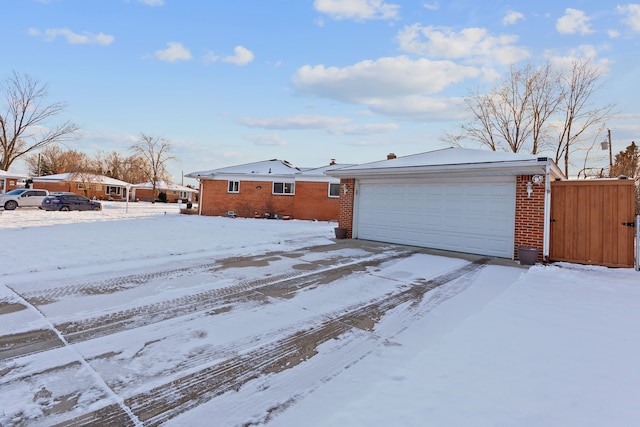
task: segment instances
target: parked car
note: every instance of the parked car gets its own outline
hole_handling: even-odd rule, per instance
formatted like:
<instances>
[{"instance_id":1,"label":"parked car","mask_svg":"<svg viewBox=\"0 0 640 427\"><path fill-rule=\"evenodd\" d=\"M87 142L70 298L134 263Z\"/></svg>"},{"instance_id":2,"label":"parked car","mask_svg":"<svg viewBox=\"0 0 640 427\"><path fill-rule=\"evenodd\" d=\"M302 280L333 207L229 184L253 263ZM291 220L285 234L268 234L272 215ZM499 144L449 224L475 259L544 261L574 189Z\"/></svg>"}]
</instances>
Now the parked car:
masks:
<instances>
[{"instance_id":1,"label":"parked car","mask_svg":"<svg viewBox=\"0 0 640 427\"><path fill-rule=\"evenodd\" d=\"M23 188L19 189L15 189L3 194L0 194L0 206L7 210L13 210L19 207L40 207L45 197L46 197L50 194L47 190Z\"/></svg>"},{"instance_id":2,"label":"parked car","mask_svg":"<svg viewBox=\"0 0 640 427\"><path fill-rule=\"evenodd\" d=\"M41 208L48 211L67 211L76 210L80 211L89 210L102 210L102 205L100 202L92 200L84 196L78 195L71 193L65 193L63 194L56 194L45 197L41 204Z\"/></svg>"}]
</instances>

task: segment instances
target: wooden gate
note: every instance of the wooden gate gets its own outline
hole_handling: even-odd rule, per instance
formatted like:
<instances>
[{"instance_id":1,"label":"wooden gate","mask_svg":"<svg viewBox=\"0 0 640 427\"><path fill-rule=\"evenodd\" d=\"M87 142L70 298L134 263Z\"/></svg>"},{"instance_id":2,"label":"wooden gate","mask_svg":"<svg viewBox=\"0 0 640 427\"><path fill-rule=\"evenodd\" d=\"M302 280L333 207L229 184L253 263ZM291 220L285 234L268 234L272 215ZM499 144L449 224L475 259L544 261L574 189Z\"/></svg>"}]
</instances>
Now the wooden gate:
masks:
<instances>
[{"instance_id":1,"label":"wooden gate","mask_svg":"<svg viewBox=\"0 0 640 427\"><path fill-rule=\"evenodd\" d=\"M571 180L551 182L551 195L550 260L616 267L634 267L634 248L635 192L633 180Z\"/></svg>"}]
</instances>

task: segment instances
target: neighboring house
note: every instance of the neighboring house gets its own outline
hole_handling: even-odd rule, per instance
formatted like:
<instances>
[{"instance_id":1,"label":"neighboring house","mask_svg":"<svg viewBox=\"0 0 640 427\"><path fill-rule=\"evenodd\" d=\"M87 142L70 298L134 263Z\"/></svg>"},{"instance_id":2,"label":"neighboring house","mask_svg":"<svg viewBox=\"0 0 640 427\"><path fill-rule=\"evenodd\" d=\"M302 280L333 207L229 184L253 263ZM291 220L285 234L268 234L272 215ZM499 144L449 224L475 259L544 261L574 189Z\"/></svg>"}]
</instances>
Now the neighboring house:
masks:
<instances>
[{"instance_id":1,"label":"neighboring house","mask_svg":"<svg viewBox=\"0 0 640 427\"><path fill-rule=\"evenodd\" d=\"M338 219L340 191L340 180L326 175L326 171L341 167L333 162L328 166L312 169L301 169L283 160L275 159L201 172L193 172L184 176L198 179L200 183L199 213L203 215L224 216L231 212L240 217L276 217L326 221Z\"/></svg>"},{"instance_id":2,"label":"neighboring house","mask_svg":"<svg viewBox=\"0 0 640 427\"><path fill-rule=\"evenodd\" d=\"M69 192L100 200L126 200L131 184L126 182L105 176L81 172L72 172L36 177L32 178L34 188L45 189L51 193L60 191Z\"/></svg>"},{"instance_id":3,"label":"neighboring house","mask_svg":"<svg viewBox=\"0 0 640 427\"><path fill-rule=\"evenodd\" d=\"M26 175L16 174L2 170L0 170L0 193L4 193L24 186L24 181L28 178Z\"/></svg>"},{"instance_id":4,"label":"neighboring house","mask_svg":"<svg viewBox=\"0 0 640 427\"><path fill-rule=\"evenodd\" d=\"M198 190L188 187L164 181L156 181L156 200L161 192L165 193L167 197L167 202L175 203L179 201L186 202L191 202L196 201ZM146 183L136 184L132 186L132 199L142 201L153 201L153 185L151 181Z\"/></svg>"},{"instance_id":5,"label":"neighboring house","mask_svg":"<svg viewBox=\"0 0 640 427\"><path fill-rule=\"evenodd\" d=\"M453 251L517 259L519 247L524 246L538 249L538 260L546 259L549 253L549 217L551 180L566 179L560 170L550 158L534 155L466 149L450 148L401 157L390 154L386 160L328 171L328 175L341 179L340 227L347 229L347 237L425 247Z\"/></svg>"}]
</instances>

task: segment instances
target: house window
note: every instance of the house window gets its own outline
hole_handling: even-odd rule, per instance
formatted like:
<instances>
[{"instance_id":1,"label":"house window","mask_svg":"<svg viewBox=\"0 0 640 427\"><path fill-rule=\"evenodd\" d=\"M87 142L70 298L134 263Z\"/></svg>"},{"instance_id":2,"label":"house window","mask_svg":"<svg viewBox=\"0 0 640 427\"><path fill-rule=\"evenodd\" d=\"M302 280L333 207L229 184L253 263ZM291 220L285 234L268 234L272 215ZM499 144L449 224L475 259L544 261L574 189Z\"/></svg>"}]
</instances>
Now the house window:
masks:
<instances>
[{"instance_id":1,"label":"house window","mask_svg":"<svg viewBox=\"0 0 640 427\"><path fill-rule=\"evenodd\" d=\"M273 185L273 194L294 194L294 183L282 183L274 182Z\"/></svg>"},{"instance_id":2,"label":"house window","mask_svg":"<svg viewBox=\"0 0 640 427\"><path fill-rule=\"evenodd\" d=\"M340 184L338 183L330 183L329 186L329 197L339 197L340 193Z\"/></svg>"},{"instance_id":3,"label":"house window","mask_svg":"<svg viewBox=\"0 0 640 427\"><path fill-rule=\"evenodd\" d=\"M231 193L239 193L239 186L240 182L238 181L228 181L228 192Z\"/></svg>"},{"instance_id":4,"label":"house window","mask_svg":"<svg viewBox=\"0 0 640 427\"><path fill-rule=\"evenodd\" d=\"M121 195L121 187L111 186L106 186L106 190L105 192L110 195L113 194L117 195Z\"/></svg>"},{"instance_id":5,"label":"house window","mask_svg":"<svg viewBox=\"0 0 640 427\"><path fill-rule=\"evenodd\" d=\"M188 193L185 191L181 191L179 194L179 198L183 199L187 199L188 197Z\"/></svg>"},{"instance_id":6,"label":"house window","mask_svg":"<svg viewBox=\"0 0 640 427\"><path fill-rule=\"evenodd\" d=\"M83 183L77 183L76 188L79 190L84 190L85 188L85 184ZM87 185L86 188L87 189L89 189Z\"/></svg>"}]
</instances>

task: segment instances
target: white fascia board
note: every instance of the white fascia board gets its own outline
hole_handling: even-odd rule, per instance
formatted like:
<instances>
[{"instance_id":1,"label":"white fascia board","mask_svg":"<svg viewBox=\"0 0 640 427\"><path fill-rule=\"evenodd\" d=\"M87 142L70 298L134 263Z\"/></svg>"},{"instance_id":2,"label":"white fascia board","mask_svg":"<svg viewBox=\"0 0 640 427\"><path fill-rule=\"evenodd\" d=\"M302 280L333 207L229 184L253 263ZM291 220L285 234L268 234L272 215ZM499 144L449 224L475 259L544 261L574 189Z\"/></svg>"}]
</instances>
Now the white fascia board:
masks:
<instances>
[{"instance_id":1,"label":"white fascia board","mask_svg":"<svg viewBox=\"0 0 640 427\"><path fill-rule=\"evenodd\" d=\"M391 168L380 168L327 171L327 175L343 178L354 178L388 176L435 175L451 175L468 176L499 175L546 174L546 167L551 161L545 158L508 162L476 163L465 164L445 165L409 166Z\"/></svg>"},{"instance_id":2,"label":"white fascia board","mask_svg":"<svg viewBox=\"0 0 640 427\"><path fill-rule=\"evenodd\" d=\"M296 176L295 178L295 182L315 182L336 183L340 183L340 178L335 177L323 176L315 176L303 175L301 176Z\"/></svg>"},{"instance_id":3,"label":"white fascia board","mask_svg":"<svg viewBox=\"0 0 640 427\"><path fill-rule=\"evenodd\" d=\"M248 181L271 182L282 182L293 183L295 180L295 176L291 175L263 174L213 174L208 176L201 176L197 179L206 180L235 181L241 181L239 182Z\"/></svg>"}]
</instances>

